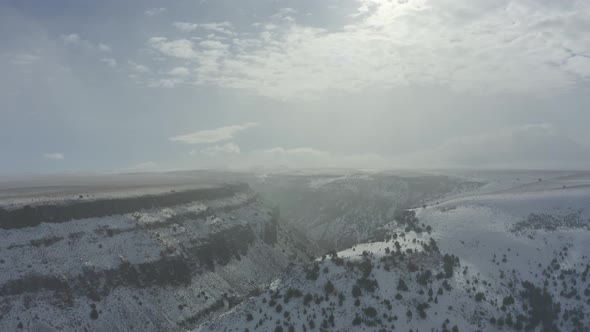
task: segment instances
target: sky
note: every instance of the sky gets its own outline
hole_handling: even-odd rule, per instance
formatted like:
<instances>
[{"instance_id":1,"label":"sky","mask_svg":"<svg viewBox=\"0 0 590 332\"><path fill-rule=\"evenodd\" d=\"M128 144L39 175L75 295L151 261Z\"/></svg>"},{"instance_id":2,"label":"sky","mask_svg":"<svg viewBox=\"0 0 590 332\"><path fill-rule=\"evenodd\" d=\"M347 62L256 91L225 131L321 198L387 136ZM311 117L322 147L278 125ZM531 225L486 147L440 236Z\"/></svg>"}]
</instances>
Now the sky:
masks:
<instances>
[{"instance_id":1,"label":"sky","mask_svg":"<svg viewBox=\"0 0 590 332\"><path fill-rule=\"evenodd\" d=\"M0 174L84 172L127 172L217 168L232 169L345 167L350 168L509 168L584 169L590 167L590 5L587 0L243 0L239 1L75 0L0 0Z\"/></svg>"}]
</instances>

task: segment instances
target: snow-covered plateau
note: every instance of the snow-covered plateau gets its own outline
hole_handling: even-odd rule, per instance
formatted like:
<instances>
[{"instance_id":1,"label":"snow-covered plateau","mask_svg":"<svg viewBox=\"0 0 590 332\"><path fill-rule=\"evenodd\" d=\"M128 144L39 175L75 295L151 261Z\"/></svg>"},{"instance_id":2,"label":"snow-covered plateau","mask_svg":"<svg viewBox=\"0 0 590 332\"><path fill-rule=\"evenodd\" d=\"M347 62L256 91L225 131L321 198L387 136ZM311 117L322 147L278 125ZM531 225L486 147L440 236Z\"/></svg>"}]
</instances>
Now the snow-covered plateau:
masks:
<instances>
[{"instance_id":1,"label":"snow-covered plateau","mask_svg":"<svg viewBox=\"0 0 590 332\"><path fill-rule=\"evenodd\" d=\"M62 199L38 197L33 205L8 204L9 208L0 210L0 331L178 331L190 329L196 324L230 308L280 275L289 263L309 260L306 243L299 243L293 232L282 227L275 212L245 184L218 184L181 187L183 191L146 188L147 195L137 188L112 195L103 191L97 196L75 195Z\"/></svg>"},{"instance_id":2,"label":"snow-covered plateau","mask_svg":"<svg viewBox=\"0 0 590 332\"><path fill-rule=\"evenodd\" d=\"M0 182L0 331L442 331L590 331L590 173L563 171L484 171L448 170L414 172L392 172L341 170L273 172L269 173L180 172L156 175L145 174L89 179L80 186L80 179L47 180L34 186L27 182Z\"/></svg>"}]
</instances>

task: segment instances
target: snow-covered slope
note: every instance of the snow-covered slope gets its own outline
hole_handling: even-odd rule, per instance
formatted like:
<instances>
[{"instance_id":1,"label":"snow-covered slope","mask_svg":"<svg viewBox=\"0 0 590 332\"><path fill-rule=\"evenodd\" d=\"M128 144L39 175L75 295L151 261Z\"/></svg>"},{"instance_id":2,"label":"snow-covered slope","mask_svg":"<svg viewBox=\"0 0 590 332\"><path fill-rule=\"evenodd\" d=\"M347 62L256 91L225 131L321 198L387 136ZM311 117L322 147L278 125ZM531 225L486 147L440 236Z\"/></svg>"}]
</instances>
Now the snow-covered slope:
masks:
<instances>
[{"instance_id":1,"label":"snow-covered slope","mask_svg":"<svg viewBox=\"0 0 590 332\"><path fill-rule=\"evenodd\" d=\"M29 206L25 196L5 198L0 213L0 331L177 331L189 329L202 321L231 307L281 274L290 263L308 261L307 246L304 238L294 238L292 230L286 230L275 212L244 184L197 185L189 188L184 184L155 188L133 188L115 193L100 191L93 195L73 194L73 188L66 194L37 195Z\"/></svg>"},{"instance_id":2,"label":"snow-covered slope","mask_svg":"<svg viewBox=\"0 0 590 332\"><path fill-rule=\"evenodd\" d=\"M361 244L307 265L295 267L260 295L252 298L213 321L202 325L196 330L237 331L306 331L315 330L338 331L511 331L515 330L546 331L590 331L590 191L585 174L517 184L500 191L468 195L398 214L395 222L383 227L383 241Z\"/></svg>"}]
</instances>

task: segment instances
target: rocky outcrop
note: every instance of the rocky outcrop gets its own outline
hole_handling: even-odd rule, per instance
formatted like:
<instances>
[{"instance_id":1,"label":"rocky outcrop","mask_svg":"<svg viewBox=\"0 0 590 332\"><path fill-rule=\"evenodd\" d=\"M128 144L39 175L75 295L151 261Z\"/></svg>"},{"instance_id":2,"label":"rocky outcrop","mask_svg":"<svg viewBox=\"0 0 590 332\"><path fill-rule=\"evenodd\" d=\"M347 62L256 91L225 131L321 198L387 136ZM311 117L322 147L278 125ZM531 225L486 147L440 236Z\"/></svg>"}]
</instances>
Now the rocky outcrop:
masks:
<instances>
[{"instance_id":1,"label":"rocky outcrop","mask_svg":"<svg viewBox=\"0 0 590 332\"><path fill-rule=\"evenodd\" d=\"M303 174L274 174L266 176L263 180L255 179L249 180L254 189L280 208L282 216L289 222L292 227L299 230L320 246L325 251L340 250L370 239L380 227L394 220L395 211L421 206L429 201L448 194L475 188L482 184L445 176L433 175L418 175L404 176L385 173L355 173L342 175L320 174L307 175Z\"/></svg>"}]
</instances>

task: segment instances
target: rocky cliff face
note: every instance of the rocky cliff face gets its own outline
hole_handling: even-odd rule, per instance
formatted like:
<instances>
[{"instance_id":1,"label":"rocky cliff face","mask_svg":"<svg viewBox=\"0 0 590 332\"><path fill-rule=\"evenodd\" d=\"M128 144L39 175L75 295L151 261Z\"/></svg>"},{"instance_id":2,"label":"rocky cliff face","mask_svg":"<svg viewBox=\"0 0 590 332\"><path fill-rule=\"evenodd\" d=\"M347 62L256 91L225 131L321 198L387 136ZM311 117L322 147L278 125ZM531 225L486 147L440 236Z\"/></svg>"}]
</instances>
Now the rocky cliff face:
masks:
<instances>
[{"instance_id":1,"label":"rocky cliff face","mask_svg":"<svg viewBox=\"0 0 590 332\"><path fill-rule=\"evenodd\" d=\"M255 189L281 208L281 212L292 227L300 230L327 251L344 249L372 238L380 227L392 221L395 212L407 208L421 206L428 201L442 196L475 188L481 185L480 183L467 181L452 177L420 174L404 176L386 173L358 173L348 174L274 174L250 183Z\"/></svg>"},{"instance_id":2,"label":"rocky cliff face","mask_svg":"<svg viewBox=\"0 0 590 332\"><path fill-rule=\"evenodd\" d=\"M0 209L0 330L63 331L167 331L184 330L236 304L276 277L291 263L309 259L300 239L296 240L283 228L276 213L244 184L213 186L141 196L92 199L77 199L31 205L19 205Z\"/></svg>"}]
</instances>

